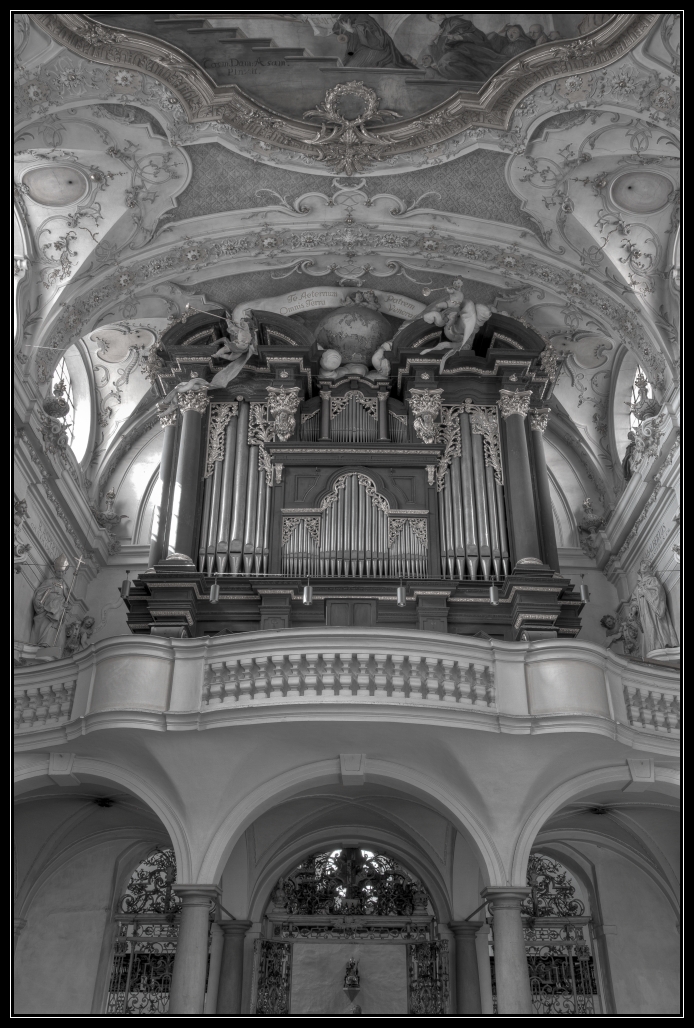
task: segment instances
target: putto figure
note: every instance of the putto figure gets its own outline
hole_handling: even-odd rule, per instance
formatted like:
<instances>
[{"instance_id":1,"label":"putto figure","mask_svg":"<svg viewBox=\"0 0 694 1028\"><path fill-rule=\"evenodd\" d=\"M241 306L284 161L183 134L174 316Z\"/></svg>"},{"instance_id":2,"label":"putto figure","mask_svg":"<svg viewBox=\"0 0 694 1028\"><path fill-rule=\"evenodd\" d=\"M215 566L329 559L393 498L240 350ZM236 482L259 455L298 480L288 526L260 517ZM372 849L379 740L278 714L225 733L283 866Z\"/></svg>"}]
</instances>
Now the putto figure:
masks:
<instances>
[{"instance_id":1,"label":"putto figure","mask_svg":"<svg viewBox=\"0 0 694 1028\"><path fill-rule=\"evenodd\" d=\"M493 312L490 307L465 299L463 291L463 280L459 278L453 281L452 288L445 287L449 298L432 304L420 315L425 322L442 328L447 341L442 341L435 346L422 351L423 354L444 349L448 351L442 358L439 367L439 373L443 372L446 362L453 354L471 348L475 333L491 316Z\"/></svg>"}]
</instances>

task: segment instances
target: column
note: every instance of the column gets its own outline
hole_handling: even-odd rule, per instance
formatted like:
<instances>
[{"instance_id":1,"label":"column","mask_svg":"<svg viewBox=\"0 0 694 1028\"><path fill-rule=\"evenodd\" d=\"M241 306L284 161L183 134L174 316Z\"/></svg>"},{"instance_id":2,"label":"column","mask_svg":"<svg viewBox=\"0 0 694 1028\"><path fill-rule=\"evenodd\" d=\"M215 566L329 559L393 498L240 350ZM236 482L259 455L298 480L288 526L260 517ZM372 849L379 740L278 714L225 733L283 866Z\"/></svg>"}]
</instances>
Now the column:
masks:
<instances>
[{"instance_id":1,"label":"column","mask_svg":"<svg viewBox=\"0 0 694 1028\"><path fill-rule=\"evenodd\" d=\"M500 412L504 423L506 458L504 470L506 481L506 495L510 510L508 526L513 542L513 562L530 557L542 562L542 557L537 526L537 517L525 423L532 392L501 389L499 403Z\"/></svg>"},{"instance_id":2,"label":"column","mask_svg":"<svg viewBox=\"0 0 694 1028\"><path fill-rule=\"evenodd\" d=\"M252 926L252 922L239 920L228 920L219 922L224 936L221 968L216 1012L218 1016L241 1016L241 1005L243 978L243 961L244 941L247 930Z\"/></svg>"},{"instance_id":3,"label":"column","mask_svg":"<svg viewBox=\"0 0 694 1028\"><path fill-rule=\"evenodd\" d=\"M176 468L169 543L169 548L177 553L183 554L192 558L194 541L193 536L197 511L198 489L202 477L201 458L201 443L202 417L208 406L207 392L200 391L180 393L179 403L182 413L182 428Z\"/></svg>"},{"instance_id":4,"label":"column","mask_svg":"<svg viewBox=\"0 0 694 1028\"><path fill-rule=\"evenodd\" d=\"M331 391L320 389L320 396L321 405L320 412L320 441L330 441L330 419Z\"/></svg>"},{"instance_id":5,"label":"column","mask_svg":"<svg viewBox=\"0 0 694 1028\"><path fill-rule=\"evenodd\" d=\"M210 930L209 965L206 993L204 1003L204 1016L214 1016L216 1012L224 937L221 927L218 923L211 923Z\"/></svg>"},{"instance_id":6,"label":"column","mask_svg":"<svg viewBox=\"0 0 694 1028\"><path fill-rule=\"evenodd\" d=\"M159 480L161 488L159 507L153 512L152 535L147 567L151 568L166 556L164 551L167 528L170 519L171 483L175 445L177 414L177 408L167 410L162 409L158 416L163 429L163 443L159 471Z\"/></svg>"},{"instance_id":7,"label":"column","mask_svg":"<svg viewBox=\"0 0 694 1028\"><path fill-rule=\"evenodd\" d=\"M207 966L210 900L217 900L220 889L215 885L175 884L174 891L182 900L181 918L171 988L168 1016L201 1016L203 1012Z\"/></svg>"},{"instance_id":8,"label":"column","mask_svg":"<svg viewBox=\"0 0 694 1028\"><path fill-rule=\"evenodd\" d=\"M378 391L378 437L379 441L389 441L389 428L388 405L388 393L383 391Z\"/></svg>"},{"instance_id":9,"label":"column","mask_svg":"<svg viewBox=\"0 0 694 1028\"><path fill-rule=\"evenodd\" d=\"M528 887L497 886L484 889L481 895L490 903L493 916L493 930L496 988L498 1011L498 1016L532 1016L532 1008L528 969L520 906L523 899L531 893Z\"/></svg>"},{"instance_id":10,"label":"column","mask_svg":"<svg viewBox=\"0 0 694 1028\"><path fill-rule=\"evenodd\" d=\"M547 425L550 411L547 407L529 411L535 473L535 478L540 510L540 522L544 546L544 560L553 570L560 572L553 515L550 496L549 483L543 439L543 435Z\"/></svg>"},{"instance_id":11,"label":"column","mask_svg":"<svg viewBox=\"0 0 694 1028\"><path fill-rule=\"evenodd\" d=\"M455 934L457 1015L462 1016L474 1017L482 1015L481 995L476 943L477 932L485 923L481 921L451 922L450 927Z\"/></svg>"}]
</instances>

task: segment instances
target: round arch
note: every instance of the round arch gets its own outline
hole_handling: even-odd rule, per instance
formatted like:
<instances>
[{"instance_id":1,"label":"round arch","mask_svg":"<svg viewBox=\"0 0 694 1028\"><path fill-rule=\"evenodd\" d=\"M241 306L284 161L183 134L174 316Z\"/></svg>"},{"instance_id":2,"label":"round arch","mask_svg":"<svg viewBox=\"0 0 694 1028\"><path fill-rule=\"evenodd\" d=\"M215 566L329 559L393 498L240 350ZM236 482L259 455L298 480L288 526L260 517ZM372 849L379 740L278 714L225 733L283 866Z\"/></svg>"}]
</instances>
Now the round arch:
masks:
<instances>
[{"instance_id":1,"label":"round arch","mask_svg":"<svg viewBox=\"0 0 694 1028\"><path fill-rule=\"evenodd\" d=\"M244 831L258 816L278 803L298 795L307 789L323 785L331 785L340 781L339 760L335 759L303 765L264 783L244 798L218 826L200 862L196 877L196 881L210 883L218 881L234 846ZM481 821L454 796L446 792L428 777L405 766L388 761L368 760L366 780L371 783L393 787L423 800L443 813L469 841L477 858L485 883L491 885L507 884L507 875L501 856L492 838Z\"/></svg>"},{"instance_id":2,"label":"round arch","mask_svg":"<svg viewBox=\"0 0 694 1028\"><path fill-rule=\"evenodd\" d=\"M185 882L191 880L193 862L190 844L182 820L166 799L146 781L134 772L115 764L97 759L75 756L71 771L80 781L119 786L137 796L159 819L169 836L175 855L180 881ZM47 754L43 759L33 761L19 769L15 778L15 791L18 795L44 787L48 778L49 763Z\"/></svg>"},{"instance_id":3,"label":"round arch","mask_svg":"<svg viewBox=\"0 0 694 1028\"><path fill-rule=\"evenodd\" d=\"M332 827L327 826L308 834L271 858L255 883L250 897L248 918L255 922L260 921L277 880L298 865L308 854L341 847L367 848L371 845L380 852L384 852L396 859L408 870L421 880L430 895L437 919L442 923L452 920L451 902L447 889L440 874L434 870L413 845L409 845L394 833L356 825L347 828L343 825Z\"/></svg>"},{"instance_id":4,"label":"round arch","mask_svg":"<svg viewBox=\"0 0 694 1028\"><path fill-rule=\"evenodd\" d=\"M534 809L526 820L517 840L511 865L510 885L524 885L528 860L536 838L545 822L561 807L571 800L611 785L632 780L628 765L598 769L581 775L562 784L546 796ZM660 785L661 790L671 795L678 795L680 778L679 773L670 769L655 768L655 782Z\"/></svg>"}]
</instances>

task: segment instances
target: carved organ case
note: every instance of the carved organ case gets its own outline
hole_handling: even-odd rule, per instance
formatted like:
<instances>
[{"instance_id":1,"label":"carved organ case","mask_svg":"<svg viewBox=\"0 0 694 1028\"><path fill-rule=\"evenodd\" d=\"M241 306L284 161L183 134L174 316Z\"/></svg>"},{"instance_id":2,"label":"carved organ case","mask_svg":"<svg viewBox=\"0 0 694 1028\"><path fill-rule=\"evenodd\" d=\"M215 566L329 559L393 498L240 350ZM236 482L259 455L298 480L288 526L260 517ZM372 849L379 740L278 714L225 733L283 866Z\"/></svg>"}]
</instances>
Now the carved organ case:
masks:
<instances>
[{"instance_id":1,"label":"carved organ case","mask_svg":"<svg viewBox=\"0 0 694 1028\"><path fill-rule=\"evenodd\" d=\"M314 324L267 310L253 310L233 341L226 337L222 310L187 314L174 323L148 357L148 371L158 392L163 436L160 503L153 522L149 569L137 579L129 599L131 630L166 635L194 635L323 624L391 625L510 638L578 634L580 598L559 572L543 440L558 360L551 346L519 321L494 313L460 349L424 316L402 323L378 310L381 294L358 294ZM311 579L314 603L302 604L303 586ZM404 606L396 601L400 583L408 591Z\"/></svg>"}]
</instances>

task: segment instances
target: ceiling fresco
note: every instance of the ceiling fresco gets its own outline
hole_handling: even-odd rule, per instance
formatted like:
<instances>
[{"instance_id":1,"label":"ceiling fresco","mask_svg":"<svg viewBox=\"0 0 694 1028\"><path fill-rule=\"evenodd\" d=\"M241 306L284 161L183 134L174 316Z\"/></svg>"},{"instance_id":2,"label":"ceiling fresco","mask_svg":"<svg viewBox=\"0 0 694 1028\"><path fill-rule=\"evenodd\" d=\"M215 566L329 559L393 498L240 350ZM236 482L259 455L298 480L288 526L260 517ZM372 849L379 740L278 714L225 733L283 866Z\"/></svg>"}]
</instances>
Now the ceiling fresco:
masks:
<instances>
[{"instance_id":1,"label":"ceiling fresco","mask_svg":"<svg viewBox=\"0 0 694 1028\"><path fill-rule=\"evenodd\" d=\"M132 83L127 68L152 75L174 91L191 123L220 122L250 135L264 147L300 153L305 162L322 165L331 173L352 175L399 154L421 151L476 125L506 128L521 99L543 82L604 67L628 52L645 37L658 15L652 12L220 12L178 13L128 11L54 14L42 11L32 16L61 45L93 61L121 67L120 81L127 91Z\"/></svg>"},{"instance_id":2,"label":"ceiling fresco","mask_svg":"<svg viewBox=\"0 0 694 1028\"><path fill-rule=\"evenodd\" d=\"M301 119L308 108L318 106L328 88L356 77L378 93L383 108L395 110L400 117L414 117L441 103L460 89L476 91L501 67L522 54L558 40L583 36L607 22L613 13L552 12L212 12L208 15L137 11L89 12L97 23L147 34L178 48L206 71L216 86L237 85L251 97L289 117Z\"/></svg>"}]
</instances>

